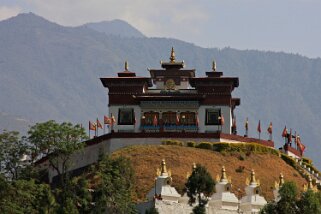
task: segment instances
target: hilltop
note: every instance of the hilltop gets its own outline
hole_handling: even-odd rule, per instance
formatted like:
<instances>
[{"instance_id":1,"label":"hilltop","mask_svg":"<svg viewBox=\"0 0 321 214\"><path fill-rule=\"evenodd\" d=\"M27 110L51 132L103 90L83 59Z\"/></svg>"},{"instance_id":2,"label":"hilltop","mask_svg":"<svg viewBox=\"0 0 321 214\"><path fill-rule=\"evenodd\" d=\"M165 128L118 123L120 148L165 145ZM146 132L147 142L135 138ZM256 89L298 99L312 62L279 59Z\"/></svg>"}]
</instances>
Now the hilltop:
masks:
<instances>
[{"instance_id":1,"label":"hilltop","mask_svg":"<svg viewBox=\"0 0 321 214\"><path fill-rule=\"evenodd\" d=\"M263 194L269 200L273 199L273 194L274 182L278 180L279 174L282 173L287 181L294 181L301 190L306 181L296 170L284 162L279 156L272 154L258 154L252 153L245 157L240 158L241 153L221 153L213 151L195 148L167 145L157 145L142 146L138 145L121 149L112 154L113 157L121 156L129 158L131 160L136 176L136 189L138 201L144 200L146 195L154 184L154 179L156 176L156 169L160 167L160 163L162 159L166 159L167 168L171 170L173 181L173 186L182 194L185 185L187 173L191 173L193 162L206 166L214 179L220 172L222 166L224 165L227 171L227 175L231 177L233 186L232 190L237 196L244 195L244 190L246 179L250 174L250 170L254 169L256 174L256 178L260 180ZM235 172L240 166L245 168L243 172ZM241 190L239 193L238 188Z\"/></svg>"}]
</instances>

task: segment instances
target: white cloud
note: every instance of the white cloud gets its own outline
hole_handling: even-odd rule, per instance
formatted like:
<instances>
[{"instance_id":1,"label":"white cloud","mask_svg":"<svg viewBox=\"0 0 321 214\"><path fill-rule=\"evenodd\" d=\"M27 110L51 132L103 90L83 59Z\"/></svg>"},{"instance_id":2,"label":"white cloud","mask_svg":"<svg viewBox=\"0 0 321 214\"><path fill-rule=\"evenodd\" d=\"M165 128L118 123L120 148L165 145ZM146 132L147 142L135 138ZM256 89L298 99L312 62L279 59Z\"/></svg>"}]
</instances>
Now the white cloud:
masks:
<instances>
[{"instance_id":1,"label":"white cloud","mask_svg":"<svg viewBox=\"0 0 321 214\"><path fill-rule=\"evenodd\" d=\"M22 10L21 8L16 6L14 7L0 6L0 21L3 20L7 19L11 17L15 16L21 12Z\"/></svg>"}]
</instances>

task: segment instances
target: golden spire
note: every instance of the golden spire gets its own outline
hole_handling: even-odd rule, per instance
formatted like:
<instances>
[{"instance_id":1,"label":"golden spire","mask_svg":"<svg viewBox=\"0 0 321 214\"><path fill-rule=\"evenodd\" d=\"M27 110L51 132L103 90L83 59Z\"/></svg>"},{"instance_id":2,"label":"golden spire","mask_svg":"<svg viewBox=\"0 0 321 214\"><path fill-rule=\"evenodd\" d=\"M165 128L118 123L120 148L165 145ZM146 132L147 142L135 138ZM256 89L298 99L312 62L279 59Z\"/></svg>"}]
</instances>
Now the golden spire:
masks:
<instances>
[{"instance_id":1,"label":"golden spire","mask_svg":"<svg viewBox=\"0 0 321 214\"><path fill-rule=\"evenodd\" d=\"M311 176L309 174L308 179L308 189L312 190L313 189L313 185Z\"/></svg>"},{"instance_id":2,"label":"golden spire","mask_svg":"<svg viewBox=\"0 0 321 214\"><path fill-rule=\"evenodd\" d=\"M216 64L215 60L213 60L212 65L212 71L216 71Z\"/></svg>"},{"instance_id":3,"label":"golden spire","mask_svg":"<svg viewBox=\"0 0 321 214\"><path fill-rule=\"evenodd\" d=\"M281 187L284 183L284 177L282 173L280 173L279 180L279 187Z\"/></svg>"},{"instance_id":4,"label":"golden spire","mask_svg":"<svg viewBox=\"0 0 321 214\"><path fill-rule=\"evenodd\" d=\"M169 58L171 63L174 63L175 61L175 54L173 46L171 50L171 54L170 58Z\"/></svg>"},{"instance_id":5,"label":"golden spire","mask_svg":"<svg viewBox=\"0 0 321 214\"><path fill-rule=\"evenodd\" d=\"M256 181L254 169L252 169L251 172L250 184L256 184Z\"/></svg>"},{"instance_id":6,"label":"golden spire","mask_svg":"<svg viewBox=\"0 0 321 214\"><path fill-rule=\"evenodd\" d=\"M221 175L221 179L220 180L221 182L227 180L226 171L224 166L222 166Z\"/></svg>"},{"instance_id":7,"label":"golden spire","mask_svg":"<svg viewBox=\"0 0 321 214\"><path fill-rule=\"evenodd\" d=\"M163 159L161 165L161 172L162 176L163 174L167 173L166 164L165 159Z\"/></svg>"},{"instance_id":8,"label":"golden spire","mask_svg":"<svg viewBox=\"0 0 321 214\"><path fill-rule=\"evenodd\" d=\"M125 61L125 71L128 71L128 63L129 62Z\"/></svg>"}]
</instances>

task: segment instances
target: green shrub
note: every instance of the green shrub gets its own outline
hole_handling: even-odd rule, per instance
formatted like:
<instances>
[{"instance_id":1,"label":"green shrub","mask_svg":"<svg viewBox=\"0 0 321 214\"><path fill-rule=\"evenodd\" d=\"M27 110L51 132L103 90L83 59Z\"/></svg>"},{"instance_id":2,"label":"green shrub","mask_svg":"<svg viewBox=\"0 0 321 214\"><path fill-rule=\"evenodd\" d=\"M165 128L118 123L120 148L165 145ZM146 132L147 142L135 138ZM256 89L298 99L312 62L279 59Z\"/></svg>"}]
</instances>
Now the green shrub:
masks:
<instances>
[{"instance_id":1,"label":"green shrub","mask_svg":"<svg viewBox=\"0 0 321 214\"><path fill-rule=\"evenodd\" d=\"M304 163L308 163L306 164L312 165L312 160L306 157L302 157L302 160Z\"/></svg>"},{"instance_id":2,"label":"green shrub","mask_svg":"<svg viewBox=\"0 0 321 214\"><path fill-rule=\"evenodd\" d=\"M281 154L281 158L288 164L291 166L296 169L297 168L296 165L296 161L292 158L289 156L285 154Z\"/></svg>"},{"instance_id":3,"label":"green shrub","mask_svg":"<svg viewBox=\"0 0 321 214\"><path fill-rule=\"evenodd\" d=\"M181 141L177 140L166 139L168 140L162 140L162 145L173 145L182 146L185 144Z\"/></svg>"},{"instance_id":4,"label":"green shrub","mask_svg":"<svg viewBox=\"0 0 321 214\"><path fill-rule=\"evenodd\" d=\"M239 158L238 159L242 161L244 161L246 159L246 155L244 153L240 153Z\"/></svg>"},{"instance_id":5,"label":"green shrub","mask_svg":"<svg viewBox=\"0 0 321 214\"><path fill-rule=\"evenodd\" d=\"M195 147L198 148L211 150L213 149L213 144L208 142L202 142L200 143Z\"/></svg>"},{"instance_id":6,"label":"green shrub","mask_svg":"<svg viewBox=\"0 0 321 214\"><path fill-rule=\"evenodd\" d=\"M195 147L196 145L197 144L193 141L189 141L187 142L186 143L187 147Z\"/></svg>"},{"instance_id":7,"label":"green shrub","mask_svg":"<svg viewBox=\"0 0 321 214\"><path fill-rule=\"evenodd\" d=\"M248 156L252 153L270 154L279 155L279 152L273 148L268 147L264 146L254 143L214 143L213 146L213 150L221 153L222 151L229 152L240 152L244 153Z\"/></svg>"}]
</instances>

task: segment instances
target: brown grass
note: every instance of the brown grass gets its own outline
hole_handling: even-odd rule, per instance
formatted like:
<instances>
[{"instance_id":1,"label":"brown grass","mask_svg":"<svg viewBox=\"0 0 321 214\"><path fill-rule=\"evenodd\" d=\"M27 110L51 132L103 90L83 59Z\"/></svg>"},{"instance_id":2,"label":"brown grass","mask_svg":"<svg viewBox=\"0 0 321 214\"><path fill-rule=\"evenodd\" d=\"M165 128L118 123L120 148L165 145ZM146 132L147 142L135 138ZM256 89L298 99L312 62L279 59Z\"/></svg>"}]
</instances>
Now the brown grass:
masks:
<instances>
[{"instance_id":1,"label":"brown grass","mask_svg":"<svg viewBox=\"0 0 321 214\"><path fill-rule=\"evenodd\" d=\"M122 156L129 158L133 165L136 176L136 188L138 201L145 200L146 195L153 186L156 175L156 169L159 168L162 159L166 159L167 168L172 171L173 185L181 194L183 191L187 173L191 172L193 162L198 163L205 166L211 174L214 180L220 172L222 166L224 165L226 169L228 177L231 176L233 186L232 191L239 196L244 195L244 190L246 178L249 177L251 169L255 169L256 178L260 180L263 195L268 200L273 199L273 192L274 182L278 180L279 174L282 172L286 181L294 181L301 190L306 182L304 178L293 168L285 163L282 159L275 155L269 154L253 154L246 156L244 161L239 159L240 154L235 153L233 154L227 153L223 154L208 150L193 148L179 146L161 145L147 145L142 146L133 146L121 149L113 153L113 157ZM234 171L241 166L245 167L245 170L241 173ZM240 188L240 193L236 190Z\"/></svg>"}]
</instances>

